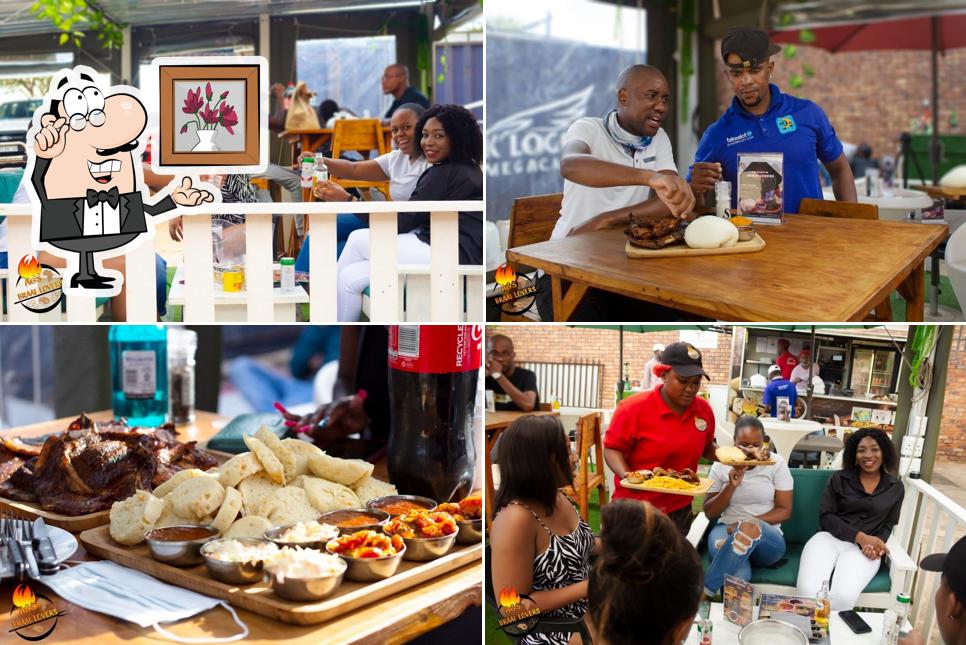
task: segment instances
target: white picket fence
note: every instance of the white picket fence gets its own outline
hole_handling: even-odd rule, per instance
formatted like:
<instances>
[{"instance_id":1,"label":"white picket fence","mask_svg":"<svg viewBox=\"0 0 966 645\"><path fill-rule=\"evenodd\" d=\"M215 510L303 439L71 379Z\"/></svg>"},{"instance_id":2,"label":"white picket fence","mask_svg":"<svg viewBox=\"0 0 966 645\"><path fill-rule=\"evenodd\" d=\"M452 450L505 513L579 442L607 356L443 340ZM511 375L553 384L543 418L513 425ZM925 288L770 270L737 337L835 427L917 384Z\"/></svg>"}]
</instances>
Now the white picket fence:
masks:
<instances>
[{"instance_id":1,"label":"white picket fence","mask_svg":"<svg viewBox=\"0 0 966 645\"><path fill-rule=\"evenodd\" d=\"M212 214L245 214L247 315L248 322L272 322L274 317L272 269L272 214L307 214L311 236L309 314L311 323L337 321L336 214L348 211L346 203L295 203L207 204L202 212L183 215L183 237L185 285L184 322L195 323L216 321L212 247ZM458 211L484 211L483 201L429 202L353 202L351 211L369 214L370 244L370 293L367 311L373 322L393 322L401 319L401 289L407 268L399 266L397 258L397 214L404 212L431 212L431 262L421 272L429 276L428 284L417 293L408 292L407 298L427 299L418 310L429 316L418 322L483 321L483 266L475 272L459 264L458 241ZM152 322L156 320L156 302L154 244L149 240L126 254L127 318L129 322ZM2 204L0 214L8 217L9 276L15 277L18 260L33 249L31 241L31 205L22 204ZM95 297L66 297L66 319L75 323L96 321ZM62 320L59 312L37 315L14 303L13 289L7 288L8 321L16 322Z\"/></svg>"},{"instance_id":2,"label":"white picket fence","mask_svg":"<svg viewBox=\"0 0 966 645\"><path fill-rule=\"evenodd\" d=\"M922 558L933 553L947 553L955 541L966 533L966 510L923 480L904 477L905 493L900 522L895 533L912 559L918 564ZM915 575L910 592L912 599L910 621L927 636L925 643L940 643L936 622L934 596L941 575L919 569Z\"/></svg>"}]
</instances>

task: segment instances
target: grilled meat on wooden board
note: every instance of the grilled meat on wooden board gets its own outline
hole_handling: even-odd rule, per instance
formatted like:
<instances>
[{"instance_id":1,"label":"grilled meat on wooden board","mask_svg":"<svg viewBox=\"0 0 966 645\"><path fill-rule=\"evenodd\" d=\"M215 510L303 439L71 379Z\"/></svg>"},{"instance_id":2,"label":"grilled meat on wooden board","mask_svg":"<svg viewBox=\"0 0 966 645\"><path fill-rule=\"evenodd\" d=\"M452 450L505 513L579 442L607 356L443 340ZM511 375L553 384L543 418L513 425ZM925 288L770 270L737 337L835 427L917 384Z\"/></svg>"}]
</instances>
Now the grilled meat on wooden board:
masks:
<instances>
[{"instance_id":1,"label":"grilled meat on wooden board","mask_svg":"<svg viewBox=\"0 0 966 645\"><path fill-rule=\"evenodd\" d=\"M681 219L669 214L661 216L635 216L632 212L629 216L629 223L624 232L629 242L633 245L645 248L658 249L684 241L684 230L689 218Z\"/></svg>"},{"instance_id":2,"label":"grilled meat on wooden board","mask_svg":"<svg viewBox=\"0 0 966 645\"><path fill-rule=\"evenodd\" d=\"M65 432L48 436L38 456L28 458L12 452L4 444L0 449L0 496L21 501L37 502L45 510L73 516L109 509L114 501L122 500L134 494L137 489L151 490L165 481L178 471L187 468L207 469L218 465L213 456L197 448L194 441L184 443L177 441L177 433L172 423L156 428L129 427L123 420L97 424L82 414Z\"/></svg>"}]
</instances>

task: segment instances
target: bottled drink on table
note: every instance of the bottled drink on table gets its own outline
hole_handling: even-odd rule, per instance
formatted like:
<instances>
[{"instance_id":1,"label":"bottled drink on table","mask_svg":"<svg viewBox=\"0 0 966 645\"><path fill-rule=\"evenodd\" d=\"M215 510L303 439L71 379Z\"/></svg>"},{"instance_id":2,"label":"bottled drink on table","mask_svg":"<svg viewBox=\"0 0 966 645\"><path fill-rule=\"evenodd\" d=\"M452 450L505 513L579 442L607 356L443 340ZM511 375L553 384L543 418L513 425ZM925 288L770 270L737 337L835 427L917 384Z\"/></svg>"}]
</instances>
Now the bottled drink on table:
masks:
<instances>
[{"instance_id":1,"label":"bottled drink on table","mask_svg":"<svg viewBox=\"0 0 966 645\"><path fill-rule=\"evenodd\" d=\"M391 429L388 453L388 472L390 480L402 493L427 496L440 502L464 498L471 490L477 455L473 439L473 415L482 356L483 325L443 325L401 326L389 327L389 388L391 411Z\"/></svg>"},{"instance_id":2,"label":"bottled drink on table","mask_svg":"<svg viewBox=\"0 0 966 645\"><path fill-rule=\"evenodd\" d=\"M830 589L829 580L825 580L822 584L821 588L816 597L815 621L822 627L827 627L830 614Z\"/></svg>"},{"instance_id":3,"label":"bottled drink on table","mask_svg":"<svg viewBox=\"0 0 966 645\"><path fill-rule=\"evenodd\" d=\"M295 292L295 259L290 257L284 257L280 259L280 285L282 293L288 294Z\"/></svg>"},{"instance_id":4,"label":"bottled drink on table","mask_svg":"<svg viewBox=\"0 0 966 645\"><path fill-rule=\"evenodd\" d=\"M885 613L883 625L883 630L880 642L883 645L896 645L902 633L902 629L907 619L910 608L911 599L909 595L904 593L899 593L892 608L888 609Z\"/></svg>"},{"instance_id":5,"label":"bottled drink on table","mask_svg":"<svg viewBox=\"0 0 966 645\"><path fill-rule=\"evenodd\" d=\"M324 162L324 158L322 153L316 154L313 175L312 186L313 188L328 181L328 170Z\"/></svg>"},{"instance_id":6,"label":"bottled drink on table","mask_svg":"<svg viewBox=\"0 0 966 645\"><path fill-rule=\"evenodd\" d=\"M300 172L300 186L303 188L311 188L313 184L313 177L315 165L315 158L312 152L304 152L301 157Z\"/></svg>"},{"instance_id":7,"label":"bottled drink on table","mask_svg":"<svg viewBox=\"0 0 966 645\"><path fill-rule=\"evenodd\" d=\"M131 425L158 426L165 422L168 410L167 337L165 327L158 325L121 325L111 327L109 334L113 386L112 399L115 418L125 417Z\"/></svg>"},{"instance_id":8,"label":"bottled drink on table","mask_svg":"<svg viewBox=\"0 0 966 645\"><path fill-rule=\"evenodd\" d=\"M180 328L171 328L168 333L168 361L169 395L170 400L169 417L171 422L179 425L195 422L195 375L197 340L197 333L191 330Z\"/></svg>"},{"instance_id":9,"label":"bottled drink on table","mask_svg":"<svg viewBox=\"0 0 966 645\"><path fill-rule=\"evenodd\" d=\"M709 619L702 618L698 623L698 645L712 645L713 639L713 622Z\"/></svg>"}]
</instances>

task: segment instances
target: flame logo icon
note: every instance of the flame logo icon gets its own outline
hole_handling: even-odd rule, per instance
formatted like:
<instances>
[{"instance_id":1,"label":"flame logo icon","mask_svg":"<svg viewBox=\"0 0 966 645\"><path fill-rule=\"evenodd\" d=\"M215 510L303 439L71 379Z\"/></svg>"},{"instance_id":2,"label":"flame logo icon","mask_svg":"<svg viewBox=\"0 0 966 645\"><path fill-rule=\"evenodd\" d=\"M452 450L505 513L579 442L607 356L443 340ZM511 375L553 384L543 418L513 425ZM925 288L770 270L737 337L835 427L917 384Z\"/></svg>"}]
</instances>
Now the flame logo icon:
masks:
<instances>
[{"instance_id":1,"label":"flame logo icon","mask_svg":"<svg viewBox=\"0 0 966 645\"><path fill-rule=\"evenodd\" d=\"M15 590L12 597L14 605L19 608L28 607L36 602L36 597L27 584L20 584Z\"/></svg>"},{"instance_id":2,"label":"flame logo icon","mask_svg":"<svg viewBox=\"0 0 966 645\"><path fill-rule=\"evenodd\" d=\"M495 281L505 289L512 288L516 281L516 275L514 270L509 265L503 264L495 271Z\"/></svg>"},{"instance_id":3,"label":"flame logo icon","mask_svg":"<svg viewBox=\"0 0 966 645\"><path fill-rule=\"evenodd\" d=\"M28 279L36 277L40 275L41 269L40 264L34 256L28 254L22 257L18 266L18 273L21 278Z\"/></svg>"},{"instance_id":4,"label":"flame logo icon","mask_svg":"<svg viewBox=\"0 0 966 645\"><path fill-rule=\"evenodd\" d=\"M510 608L519 605L522 600L514 588L510 587L502 588L499 594L499 603L501 607Z\"/></svg>"}]
</instances>

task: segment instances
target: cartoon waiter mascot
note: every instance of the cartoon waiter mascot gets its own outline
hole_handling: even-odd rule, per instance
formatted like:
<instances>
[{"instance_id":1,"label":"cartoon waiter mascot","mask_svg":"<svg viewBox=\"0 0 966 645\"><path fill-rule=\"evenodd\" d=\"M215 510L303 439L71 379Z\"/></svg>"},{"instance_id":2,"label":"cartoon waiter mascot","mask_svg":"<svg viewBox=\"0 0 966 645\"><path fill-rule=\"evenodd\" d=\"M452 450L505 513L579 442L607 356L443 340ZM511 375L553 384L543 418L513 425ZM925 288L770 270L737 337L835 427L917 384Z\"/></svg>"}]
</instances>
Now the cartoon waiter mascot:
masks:
<instances>
[{"instance_id":1,"label":"cartoon waiter mascot","mask_svg":"<svg viewBox=\"0 0 966 645\"><path fill-rule=\"evenodd\" d=\"M147 125L147 114L135 88L115 85L107 92L96 83L94 70L80 65L72 70L65 70L53 79L43 106L37 110L28 139L33 138L34 145L27 169L35 195L34 238L53 247L53 252L68 259L75 254L80 258L77 271L70 279L69 290L97 290L99 295L116 295L121 289L120 273L107 271L115 276L99 274L94 253L110 251L107 255L117 255L152 228L144 215L174 217L177 206L190 207L215 200L211 192L193 187L190 177L172 183L174 189L153 203L146 202L141 160L144 143L139 140Z\"/></svg>"}]
</instances>

